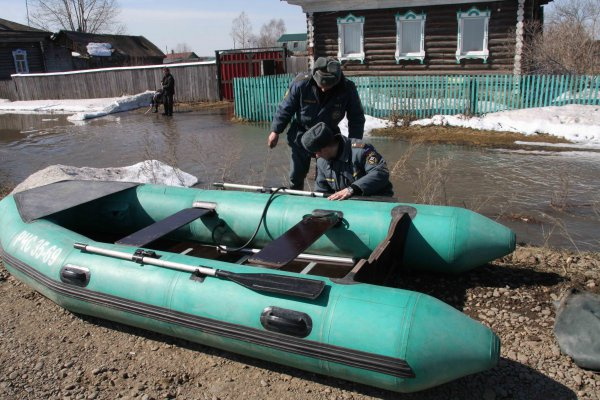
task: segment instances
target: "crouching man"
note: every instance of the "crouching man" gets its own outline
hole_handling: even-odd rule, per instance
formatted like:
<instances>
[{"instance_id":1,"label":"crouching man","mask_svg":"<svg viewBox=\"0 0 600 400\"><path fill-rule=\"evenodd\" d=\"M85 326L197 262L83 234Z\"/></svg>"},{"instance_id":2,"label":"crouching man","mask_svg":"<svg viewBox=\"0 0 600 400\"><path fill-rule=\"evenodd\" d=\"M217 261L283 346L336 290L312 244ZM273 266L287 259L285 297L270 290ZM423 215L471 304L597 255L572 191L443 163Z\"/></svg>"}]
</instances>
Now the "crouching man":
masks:
<instances>
[{"instance_id":1,"label":"crouching man","mask_svg":"<svg viewBox=\"0 0 600 400\"><path fill-rule=\"evenodd\" d=\"M301 139L302 145L307 151L316 155L317 159L317 176L315 184L317 192L333 193L327 199L332 200L342 200L359 195L370 196L374 195L383 196L393 196L392 185L389 179L389 172L386 162L373 146L358 139L350 139L340 134L335 134L325 123L320 122L304 133Z\"/></svg>"}]
</instances>

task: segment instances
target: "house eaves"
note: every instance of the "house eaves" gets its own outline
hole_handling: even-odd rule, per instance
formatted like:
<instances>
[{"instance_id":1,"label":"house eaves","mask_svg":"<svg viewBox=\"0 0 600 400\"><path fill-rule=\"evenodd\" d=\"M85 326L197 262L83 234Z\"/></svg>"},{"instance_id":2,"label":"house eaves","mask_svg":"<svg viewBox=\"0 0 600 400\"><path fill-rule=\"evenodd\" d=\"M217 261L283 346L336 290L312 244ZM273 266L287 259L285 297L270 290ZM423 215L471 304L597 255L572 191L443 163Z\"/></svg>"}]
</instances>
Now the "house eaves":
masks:
<instances>
[{"instance_id":1,"label":"house eaves","mask_svg":"<svg viewBox=\"0 0 600 400\"><path fill-rule=\"evenodd\" d=\"M347 11L357 10L376 9L401 8L457 4L470 3L466 0L372 0L368 1L360 0L281 0L293 5L297 5L302 7L303 12L307 13L314 12ZM477 3L487 3L496 1L498 0L478 0Z\"/></svg>"}]
</instances>

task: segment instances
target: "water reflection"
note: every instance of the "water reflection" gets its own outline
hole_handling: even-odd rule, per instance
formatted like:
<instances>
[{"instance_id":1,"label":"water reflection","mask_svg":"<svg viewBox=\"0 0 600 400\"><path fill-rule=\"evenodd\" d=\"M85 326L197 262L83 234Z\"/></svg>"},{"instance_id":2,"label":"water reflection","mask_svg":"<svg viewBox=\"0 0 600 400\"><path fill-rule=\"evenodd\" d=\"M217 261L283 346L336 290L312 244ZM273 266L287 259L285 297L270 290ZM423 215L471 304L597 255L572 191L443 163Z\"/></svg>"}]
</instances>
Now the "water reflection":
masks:
<instances>
[{"instance_id":1,"label":"water reflection","mask_svg":"<svg viewBox=\"0 0 600 400\"><path fill-rule=\"evenodd\" d=\"M423 201L467 207L494 218L516 230L520 241L586 250L600 250L599 224L600 220L600 155L596 153L570 152L566 153L544 153L481 149L455 145L417 145L401 141L382 138L369 138L395 171L393 181L397 198L407 202ZM212 182L219 181L275 186L287 184L289 150L283 137L275 150L268 150L265 142L269 126L233 123L228 110L209 110L177 113L172 119L156 114L145 114L141 110L73 124L63 115L0 115L0 179L14 185L34 172L53 164L95 167L114 167L131 165L147 159L156 159L178 167L198 177L200 187L210 187Z\"/></svg>"}]
</instances>

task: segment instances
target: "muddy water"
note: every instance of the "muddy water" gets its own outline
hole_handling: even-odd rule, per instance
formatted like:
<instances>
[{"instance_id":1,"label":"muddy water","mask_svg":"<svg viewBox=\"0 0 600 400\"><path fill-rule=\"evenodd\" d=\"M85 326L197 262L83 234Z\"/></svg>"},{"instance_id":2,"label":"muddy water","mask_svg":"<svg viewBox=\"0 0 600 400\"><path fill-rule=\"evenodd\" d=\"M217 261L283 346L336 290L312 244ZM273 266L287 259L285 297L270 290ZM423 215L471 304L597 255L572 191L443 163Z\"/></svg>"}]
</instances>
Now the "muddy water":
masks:
<instances>
[{"instance_id":1,"label":"muddy water","mask_svg":"<svg viewBox=\"0 0 600 400\"><path fill-rule=\"evenodd\" d=\"M479 149L455 145L416 145L403 141L378 138L369 138L395 171L393 181L397 198L407 202L429 202L468 207L500 221L516 231L519 242L600 251L600 154L579 152L558 153L525 152ZM278 186L287 182L289 151L283 137L278 147L270 152L266 147L267 126L234 124L227 110L206 110L178 113L171 119L141 111L118 114L77 124L70 123L64 115L0 115L0 182L14 185L36 171L52 164L97 167L127 166L148 159L158 159L199 177L199 187L208 187L215 181Z\"/></svg>"}]
</instances>

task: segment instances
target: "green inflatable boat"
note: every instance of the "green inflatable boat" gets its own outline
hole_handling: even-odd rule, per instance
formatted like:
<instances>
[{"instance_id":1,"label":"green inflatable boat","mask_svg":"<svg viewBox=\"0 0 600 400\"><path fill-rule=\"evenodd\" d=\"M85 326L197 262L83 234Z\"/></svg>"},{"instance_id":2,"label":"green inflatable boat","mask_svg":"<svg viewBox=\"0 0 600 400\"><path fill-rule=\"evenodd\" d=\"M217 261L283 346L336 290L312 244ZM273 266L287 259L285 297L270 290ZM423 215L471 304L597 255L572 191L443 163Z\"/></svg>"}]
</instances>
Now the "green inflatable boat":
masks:
<instances>
[{"instance_id":1,"label":"green inflatable boat","mask_svg":"<svg viewBox=\"0 0 600 400\"><path fill-rule=\"evenodd\" d=\"M333 202L323 199L287 195L170 187L117 182L63 181L8 196L0 202L0 255L7 269L17 278L68 310L120 322L249 356L399 392L414 392L494 367L499 359L500 343L493 331L439 300L420 293L386 286L402 269L409 268L458 274L513 251L515 235L508 229L476 213L459 208L358 201Z\"/></svg>"}]
</instances>

